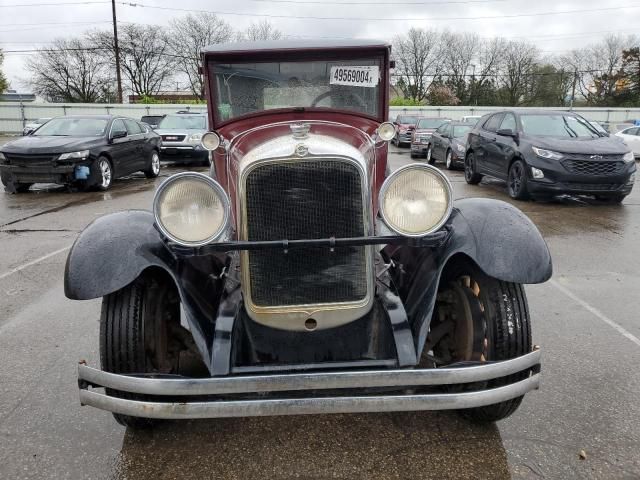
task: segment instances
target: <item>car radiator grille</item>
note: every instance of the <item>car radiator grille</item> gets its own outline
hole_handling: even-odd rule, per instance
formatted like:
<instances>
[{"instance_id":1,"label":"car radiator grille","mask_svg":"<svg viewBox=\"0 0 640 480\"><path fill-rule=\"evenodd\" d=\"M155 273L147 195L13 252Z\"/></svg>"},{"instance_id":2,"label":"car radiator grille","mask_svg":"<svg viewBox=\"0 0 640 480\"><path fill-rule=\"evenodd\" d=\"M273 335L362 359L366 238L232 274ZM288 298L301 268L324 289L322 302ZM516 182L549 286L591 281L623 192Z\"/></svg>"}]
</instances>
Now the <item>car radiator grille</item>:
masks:
<instances>
[{"instance_id":1,"label":"car radiator grille","mask_svg":"<svg viewBox=\"0 0 640 480\"><path fill-rule=\"evenodd\" d=\"M51 166L53 160L55 156L50 154L42 155L21 154L11 153L4 153L8 164L19 166Z\"/></svg>"},{"instance_id":2,"label":"car radiator grille","mask_svg":"<svg viewBox=\"0 0 640 480\"><path fill-rule=\"evenodd\" d=\"M185 140L186 136L187 135L162 135L161 137L163 141L176 142L181 142Z\"/></svg>"},{"instance_id":3,"label":"car radiator grille","mask_svg":"<svg viewBox=\"0 0 640 480\"><path fill-rule=\"evenodd\" d=\"M570 172L578 174L589 175L608 175L620 173L624 166L624 161L597 161L575 160L567 160L562 163Z\"/></svg>"},{"instance_id":4,"label":"car radiator grille","mask_svg":"<svg viewBox=\"0 0 640 480\"><path fill-rule=\"evenodd\" d=\"M365 235L364 214L360 171L351 164L340 160L320 159L312 161L289 162L259 166L249 173L246 182L246 205L247 239L251 241L355 237ZM332 251L328 248L305 247L291 249L287 252L280 250L253 251L248 254L251 298L254 305L263 307L361 301L367 294L367 252L365 247L337 247Z\"/></svg>"}]
</instances>

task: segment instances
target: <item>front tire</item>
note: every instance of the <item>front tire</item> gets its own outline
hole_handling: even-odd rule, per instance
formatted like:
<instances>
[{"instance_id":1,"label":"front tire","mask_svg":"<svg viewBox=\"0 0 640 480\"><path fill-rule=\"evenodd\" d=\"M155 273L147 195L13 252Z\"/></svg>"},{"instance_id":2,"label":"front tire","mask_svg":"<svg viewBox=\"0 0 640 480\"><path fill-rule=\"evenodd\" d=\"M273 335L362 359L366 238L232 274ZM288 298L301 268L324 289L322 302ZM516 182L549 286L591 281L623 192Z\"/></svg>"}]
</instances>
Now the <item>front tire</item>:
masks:
<instances>
[{"instance_id":1,"label":"front tire","mask_svg":"<svg viewBox=\"0 0 640 480\"><path fill-rule=\"evenodd\" d=\"M179 322L178 302L167 288L166 283L160 283L149 277L142 277L125 287L103 298L100 325L100 356L102 369L108 372L123 374L164 373L176 373L178 369L179 348L175 348L171 342L171 326ZM114 417L119 424L138 429L150 428L156 424L157 420L113 413ZM144 399L144 396L107 389L109 395L130 399Z\"/></svg>"},{"instance_id":2,"label":"front tire","mask_svg":"<svg viewBox=\"0 0 640 480\"><path fill-rule=\"evenodd\" d=\"M431 145L429 145L426 155L426 162L431 165L432 165L435 163L435 159L433 158L433 154Z\"/></svg>"},{"instance_id":3,"label":"front tire","mask_svg":"<svg viewBox=\"0 0 640 480\"><path fill-rule=\"evenodd\" d=\"M144 172L145 176L150 179L158 177L160 170L160 158L158 153L155 149L151 152L148 168Z\"/></svg>"},{"instance_id":4,"label":"front tire","mask_svg":"<svg viewBox=\"0 0 640 480\"><path fill-rule=\"evenodd\" d=\"M452 152L449 148L449 150L447 150L445 164L447 169L449 170L453 170L453 163L452 156Z\"/></svg>"},{"instance_id":5,"label":"front tire","mask_svg":"<svg viewBox=\"0 0 640 480\"><path fill-rule=\"evenodd\" d=\"M463 361L498 361L511 359L532 352L530 320L526 296L522 284L501 281L487 275L475 266L467 263L461 263L450 269L439 294L438 310L443 321L454 321L454 330L435 345L433 350L436 357L444 358L453 363ZM488 406L459 410L462 416L475 422L493 422L506 418L515 412L521 403L523 396ZM495 388L527 378L530 373L524 372L504 378L483 382L485 388Z\"/></svg>"},{"instance_id":6,"label":"front tire","mask_svg":"<svg viewBox=\"0 0 640 480\"><path fill-rule=\"evenodd\" d=\"M526 166L522 160L515 160L509 169L507 183L509 196L514 199L521 200L529 200L529 194L527 188Z\"/></svg>"},{"instance_id":7,"label":"front tire","mask_svg":"<svg viewBox=\"0 0 640 480\"><path fill-rule=\"evenodd\" d=\"M482 179L482 175L476 173L475 156L473 152L469 152L465 159L465 166L464 170L465 174L465 181L469 184L473 185L477 185Z\"/></svg>"},{"instance_id":8,"label":"front tire","mask_svg":"<svg viewBox=\"0 0 640 480\"><path fill-rule=\"evenodd\" d=\"M111 186L113 179L113 168L111 163L109 159L103 156L99 156L95 164L97 180L95 187L99 190L104 191L108 190Z\"/></svg>"}]
</instances>

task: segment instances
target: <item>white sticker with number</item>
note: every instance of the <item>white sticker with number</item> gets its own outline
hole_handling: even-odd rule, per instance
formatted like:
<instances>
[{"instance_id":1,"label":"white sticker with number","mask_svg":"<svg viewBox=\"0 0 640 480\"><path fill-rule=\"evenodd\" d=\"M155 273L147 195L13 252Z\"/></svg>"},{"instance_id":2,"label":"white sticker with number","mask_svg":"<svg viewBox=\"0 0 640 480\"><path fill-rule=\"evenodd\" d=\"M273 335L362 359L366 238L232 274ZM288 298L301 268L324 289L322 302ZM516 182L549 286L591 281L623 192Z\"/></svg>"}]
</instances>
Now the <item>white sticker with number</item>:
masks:
<instances>
[{"instance_id":1,"label":"white sticker with number","mask_svg":"<svg viewBox=\"0 0 640 480\"><path fill-rule=\"evenodd\" d=\"M360 86L365 87L376 87L379 81L379 66L332 66L330 73L330 84L336 85Z\"/></svg>"}]
</instances>

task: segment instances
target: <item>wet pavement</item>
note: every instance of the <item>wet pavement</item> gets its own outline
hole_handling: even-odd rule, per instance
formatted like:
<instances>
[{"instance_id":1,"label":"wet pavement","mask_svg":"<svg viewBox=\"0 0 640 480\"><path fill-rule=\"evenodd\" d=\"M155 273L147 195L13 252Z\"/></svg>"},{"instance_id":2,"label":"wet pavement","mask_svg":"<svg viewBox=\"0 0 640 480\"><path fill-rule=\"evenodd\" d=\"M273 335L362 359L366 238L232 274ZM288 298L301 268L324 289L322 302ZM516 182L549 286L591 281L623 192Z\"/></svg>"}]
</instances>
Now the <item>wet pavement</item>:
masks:
<instances>
[{"instance_id":1,"label":"wet pavement","mask_svg":"<svg viewBox=\"0 0 640 480\"><path fill-rule=\"evenodd\" d=\"M100 301L71 302L63 296L62 277L66 253L79 231L94 219L106 213L129 208L150 208L155 181L136 176L114 182L110 192L73 193L59 187L39 186L29 194L11 195L0 193L0 478L158 478L303 479L354 478L571 478L640 479L640 320L638 313L640 286L640 192L638 188L620 206L570 199L552 202L515 202L539 227L550 246L554 261L554 278L550 283L526 287L533 321L534 342L542 346L544 357L542 388L526 397L520 409L508 419L491 426L474 425L449 412L255 418L166 423L152 432L134 432L117 425L108 413L78 406L75 367L79 359L98 365L98 324ZM487 181L473 187L466 184L461 172L449 172L456 198L482 196L508 201L503 182ZM407 149L393 149L392 168L411 162ZM163 169L162 176L181 170L176 166Z\"/></svg>"}]
</instances>

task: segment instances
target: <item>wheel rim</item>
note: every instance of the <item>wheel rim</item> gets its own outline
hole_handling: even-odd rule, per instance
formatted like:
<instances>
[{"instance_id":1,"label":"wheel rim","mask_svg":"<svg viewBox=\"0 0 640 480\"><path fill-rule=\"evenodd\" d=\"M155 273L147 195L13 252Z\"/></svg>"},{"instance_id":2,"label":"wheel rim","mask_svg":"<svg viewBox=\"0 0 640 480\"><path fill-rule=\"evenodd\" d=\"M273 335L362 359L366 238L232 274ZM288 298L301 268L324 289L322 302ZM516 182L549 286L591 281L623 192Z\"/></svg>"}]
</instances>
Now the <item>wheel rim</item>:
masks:
<instances>
[{"instance_id":1,"label":"wheel rim","mask_svg":"<svg viewBox=\"0 0 640 480\"><path fill-rule=\"evenodd\" d=\"M427 162L430 162L432 157L432 151L430 146L427 151Z\"/></svg>"},{"instance_id":2,"label":"wheel rim","mask_svg":"<svg viewBox=\"0 0 640 480\"><path fill-rule=\"evenodd\" d=\"M151 168L154 175L158 174L160 170L160 161L159 156L157 152L153 152L152 155L151 164Z\"/></svg>"},{"instance_id":3,"label":"wheel rim","mask_svg":"<svg viewBox=\"0 0 640 480\"><path fill-rule=\"evenodd\" d=\"M472 177L474 172L473 169L473 155L470 154L467 158L465 162L465 176L467 180L471 180Z\"/></svg>"},{"instance_id":4,"label":"wheel rim","mask_svg":"<svg viewBox=\"0 0 640 480\"><path fill-rule=\"evenodd\" d=\"M452 158L451 152L448 152L446 159L446 164L447 168L450 168L451 166L451 156Z\"/></svg>"},{"instance_id":5,"label":"wheel rim","mask_svg":"<svg viewBox=\"0 0 640 480\"><path fill-rule=\"evenodd\" d=\"M509 187L510 191L513 195L517 195L520 191L522 186L522 178L523 170L521 164L518 162L511 167L509 174Z\"/></svg>"},{"instance_id":6,"label":"wheel rim","mask_svg":"<svg viewBox=\"0 0 640 480\"><path fill-rule=\"evenodd\" d=\"M102 159L99 163L99 167L101 174L102 179L101 186L105 188L109 187L112 179L112 175L111 168L109 163L106 159Z\"/></svg>"}]
</instances>

